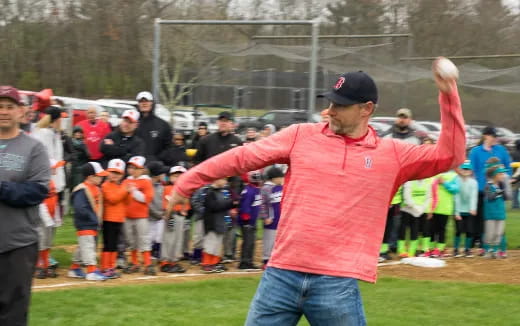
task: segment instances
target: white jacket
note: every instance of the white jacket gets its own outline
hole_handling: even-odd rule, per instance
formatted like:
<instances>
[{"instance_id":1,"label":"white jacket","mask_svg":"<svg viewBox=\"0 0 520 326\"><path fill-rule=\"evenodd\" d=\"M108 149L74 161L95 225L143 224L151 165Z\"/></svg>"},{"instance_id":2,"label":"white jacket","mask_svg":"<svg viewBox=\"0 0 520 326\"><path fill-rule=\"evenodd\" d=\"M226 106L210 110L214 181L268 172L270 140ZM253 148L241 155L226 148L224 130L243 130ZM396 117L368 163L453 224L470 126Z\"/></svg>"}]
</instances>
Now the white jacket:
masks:
<instances>
[{"instance_id":1,"label":"white jacket","mask_svg":"<svg viewBox=\"0 0 520 326\"><path fill-rule=\"evenodd\" d=\"M64 158L64 153L63 144L60 133L51 128L35 128L31 134L31 136L40 141L44 145L46 149L50 159L54 159L57 161L62 161ZM61 192L65 189L66 183L65 172L64 167L59 167L56 171L56 175L52 175L52 179L55 184L57 193Z\"/></svg>"}]
</instances>

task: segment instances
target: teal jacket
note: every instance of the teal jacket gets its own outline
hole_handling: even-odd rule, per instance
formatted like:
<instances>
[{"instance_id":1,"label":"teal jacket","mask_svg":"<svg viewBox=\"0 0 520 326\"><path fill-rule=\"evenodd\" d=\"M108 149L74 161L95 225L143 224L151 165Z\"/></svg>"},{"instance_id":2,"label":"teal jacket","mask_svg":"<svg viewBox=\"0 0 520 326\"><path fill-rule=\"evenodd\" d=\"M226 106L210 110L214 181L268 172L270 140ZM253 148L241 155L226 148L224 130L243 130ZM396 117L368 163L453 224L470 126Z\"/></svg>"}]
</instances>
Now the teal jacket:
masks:
<instances>
[{"instance_id":1,"label":"teal jacket","mask_svg":"<svg viewBox=\"0 0 520 326\"><path fill-rule=\"evenodd\" d=\"M459 176L456 180L459 186L459 192L455 194L455 214L458 215L462 213L468 213L471 211L477 211L478 195L478 183L473 177L469 177L465 179Z\"/></svg>"},{"instance_id":2,"label":"teal jacket","mask_svg":"<svg viewBox=\"0 0 520 326\"><path fill-rule=\"evenodd\" d=\"M485 187L484 208L484 220L505 220L506 216L506 209L504 191L500 186L498 186L491 182L488 182Z\"/></svg>"}]
</instances>

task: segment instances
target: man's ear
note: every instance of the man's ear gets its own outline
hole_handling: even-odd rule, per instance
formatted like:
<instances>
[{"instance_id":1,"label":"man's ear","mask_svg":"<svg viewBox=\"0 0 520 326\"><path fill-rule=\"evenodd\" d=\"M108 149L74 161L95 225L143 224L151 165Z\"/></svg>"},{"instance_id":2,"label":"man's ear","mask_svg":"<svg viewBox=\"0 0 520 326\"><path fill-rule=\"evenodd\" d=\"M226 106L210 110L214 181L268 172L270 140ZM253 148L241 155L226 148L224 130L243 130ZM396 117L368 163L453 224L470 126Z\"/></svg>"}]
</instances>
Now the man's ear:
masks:
<instances>
[{"instance_id":1,"label":"man's ear","mask_svg":"<svg viewBox=\"0 0 520 326\"><path fill-rule=\"evenodd\" d=\"M367 102L362 105L361 104L363 118L364 117L373 115L375 112L375 105L373 102L369 101L370 102Z\"/></svg>"}]
</instances>

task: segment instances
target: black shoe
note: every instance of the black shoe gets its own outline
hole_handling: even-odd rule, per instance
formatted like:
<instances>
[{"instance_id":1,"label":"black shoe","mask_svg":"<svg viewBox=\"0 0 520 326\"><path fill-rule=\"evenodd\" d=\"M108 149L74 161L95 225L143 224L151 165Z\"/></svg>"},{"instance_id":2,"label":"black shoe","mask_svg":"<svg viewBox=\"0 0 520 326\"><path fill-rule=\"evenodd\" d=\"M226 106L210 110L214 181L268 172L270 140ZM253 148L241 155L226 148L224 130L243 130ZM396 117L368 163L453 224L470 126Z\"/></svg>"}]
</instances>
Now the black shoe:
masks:
<instances>
[{"instance_id":1,"label":"black shoe","mask_svg":"<svg viewBox=\"0 0 520 326\"><path fill-rule=\"evenodd\" d=\"M57 278L58 276L57 271L56 273L56 268L52 267L49 267L47 270L47 276L51 278Z\"/></svg>"},{"instance_id":2,"label":"black shoe","mask_svg":"<svg viewBox=\"0 0 520 326\"><path fill-rule=\"evenodd\" d=\"M182 267L182 266L178 264L173 264L175 265L170 265L170 268L165 272L172 273L183 273L187 271Z\"/></svg>"},{"instance_id":3,"label":"black shoe","mask_svg":"<svg viewBox=\"0 0 520 326\"><path fill-rule=\"evenodd\" d=\"M251 263L245 263L241 262L238 267L238 269L243 270L262 270L262 268Z\"/></svg>"},{"instance_id":4,"label":"black shoe","mask_svg":"<svg viewBox=\"0 0 520 326\"><path fill-rule=\"evenodd\" d=\"M154 265L149 265L147 266L146 266L144 271L144 275L149 275L154 276L156 275L156 271Z\"/></svg>"},{"instance_id":5,"label":"black shoe","mask_svg":"<svg viewBox=\"0 0 520 326\"><path fill-rule=\"evenodd\" d=\"M190 264L193 265L200 265L201 263L201 261L197 259L192 259L194 260L191 260Z\"/></svg>"},{"instance_id":6,"label":"black shoe","mask_svg":"<svg viewBox=\"0 0 520 326\"><path fill-rule=\"evenodd\" d=\"M42 268L38 268L35 276L38 279L46 279L48 277L47 272L47 270Z\"/></svg>"},{"instance_id":7,"label":"black shoe","mask_svg":"<svg viewBox=\"0 0 520 326\"><path fill-rule=\"evenodd\" d=\"M160 271L163 272L169 272L170 268L174 265L170 264L164 264L166 265L162 265L160 268Z\"/></svg>"},{"instance_id":8,"label":"black shoe","mask_svg":"<svg viewBox=\"0 0 520 326\"><path fill-rule=\"evenodd\" d=\"M139 265L135 265L131 263L126 267L123 269L124 273L129 274L136 273L140 271L140 267Z\"/></svg>"}]
</instances>

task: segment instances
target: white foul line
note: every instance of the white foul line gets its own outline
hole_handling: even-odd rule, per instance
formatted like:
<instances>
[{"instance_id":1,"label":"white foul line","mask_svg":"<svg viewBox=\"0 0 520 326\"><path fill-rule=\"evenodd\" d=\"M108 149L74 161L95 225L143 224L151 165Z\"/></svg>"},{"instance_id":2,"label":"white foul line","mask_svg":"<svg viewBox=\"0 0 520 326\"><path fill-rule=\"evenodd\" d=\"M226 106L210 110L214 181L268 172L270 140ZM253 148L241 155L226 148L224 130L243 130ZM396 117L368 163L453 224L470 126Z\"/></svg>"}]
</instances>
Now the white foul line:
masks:
<instances>
[{"instance_id":1,"label":"white foul line","mask_svg":"<svg viewBox=\"0 0 520 326\"><path fill-rule=\"evenodd\" d=\"M259 274L263 271L250 271L248 272L233 272L211 273L203 273L181 274L175 274L160 276L146 276L129 279L129 281L138 280L149 280L165 278L191 277L214 275L244 275ZM93 284L97 282L94 281L88 281L84 282L68 283L63 283L48 285L38 285L31 287L34 289L44 289L66 287L82 285L86 283Z\"/></svg>"}]
</instances>

